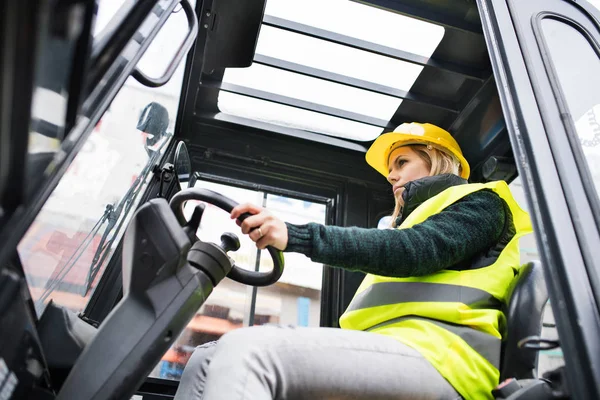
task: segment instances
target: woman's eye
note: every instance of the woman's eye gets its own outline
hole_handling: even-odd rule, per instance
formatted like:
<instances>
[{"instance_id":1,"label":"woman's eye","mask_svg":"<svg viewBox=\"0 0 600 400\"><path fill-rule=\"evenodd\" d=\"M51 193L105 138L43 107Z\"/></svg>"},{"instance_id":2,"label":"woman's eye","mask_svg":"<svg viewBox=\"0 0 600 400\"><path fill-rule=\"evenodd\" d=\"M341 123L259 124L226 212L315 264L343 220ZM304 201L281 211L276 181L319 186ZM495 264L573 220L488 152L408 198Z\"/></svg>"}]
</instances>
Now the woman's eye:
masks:
<instances>
[{"instance_id":1,"label":"woman's eye","mask_svg":"<svg viewBox=\"0 0 600 400\"><path fill-rule=\"evenodd\" d=\"M396 163L398 167L402 167L406 162L406 160L397 160Z\"/></svg>"}]
</instances>

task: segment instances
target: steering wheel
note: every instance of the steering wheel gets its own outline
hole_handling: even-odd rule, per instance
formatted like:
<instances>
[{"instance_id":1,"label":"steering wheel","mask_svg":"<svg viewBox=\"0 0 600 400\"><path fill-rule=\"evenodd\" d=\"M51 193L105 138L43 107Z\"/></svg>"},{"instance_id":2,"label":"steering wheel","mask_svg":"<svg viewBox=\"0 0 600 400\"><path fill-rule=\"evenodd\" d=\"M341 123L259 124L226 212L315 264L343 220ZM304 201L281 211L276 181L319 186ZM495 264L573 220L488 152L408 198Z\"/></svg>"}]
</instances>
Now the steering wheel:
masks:
<instances>
[{"instance_id":1,"label":"steering wheel","mask_svg":"<svg viewBox=\"0 0 600 400\"><path fill-rule=\"evenodd\" d=\"M187 222L183 213L183 206L186 201L193 200L197 200L212 204L229 213L239 204L227 197L207 189L193 188L189 188L179 192L173 196L170 202L170 207L183 227ZM265 286L270 285L278 281L282 274L284 269L284 258L282 252L269 245L267 249L273 261L273 269L268 272L258 272L245 270L239 267L234 264L227 276L236 281L245 284L255 286ZM237 219L241 222L253 214L248 213L244 213ZM195 232L200 223L201 214L198 214L195 228L193 231L195 237Z\"/></svg>"}]
</instances>

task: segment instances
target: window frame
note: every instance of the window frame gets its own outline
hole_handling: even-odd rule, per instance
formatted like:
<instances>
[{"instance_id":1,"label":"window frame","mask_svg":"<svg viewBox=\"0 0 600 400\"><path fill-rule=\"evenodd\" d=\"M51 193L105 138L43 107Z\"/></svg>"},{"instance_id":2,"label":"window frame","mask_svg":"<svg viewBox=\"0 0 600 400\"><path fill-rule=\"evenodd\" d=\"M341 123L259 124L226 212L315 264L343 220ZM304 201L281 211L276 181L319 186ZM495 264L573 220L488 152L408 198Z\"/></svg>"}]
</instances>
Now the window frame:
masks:
<instances>
[{"instance_id":1,"label":"window frame","mask_svg":"<svg viewBox=\"0 0 600 400\"><path fill-rule=\"evenodd\" d=\"M96 57L87 63L90 35L84 34L90 29L95 5L90 3L76 22L83 24L81 34L71 58L66 60L62 67L66 69L73 67L72 78L68 85L68 102L65 107L65 134L59 149L52 157L53 168L47 168L34 185L39 187L35 192L26 194L23 179L22 160L28 156L29 124L33 116L31 112L33 102L30 92L39 86L35 79L37 72L31 65L43 66L43 53L34 50L46 43L43 39L50 38L50 33L43 29L39 30L39 21L31 22L26 16L18 20L27 22L16 26L35 26L39 34L22 46L26 51L18 55L28 60L27 67L22 69L22 79L15 79L25 89L16 99L14 109L25 110L16 112L21 121L11 131L9 144L18 157L10 157L11 164L6 169L11 177L1 188L0 201L3 210L0 234L3 244L0 248L0 263L8 259L42 208L93 130L144 54L177 5L175 1L169 1L164 10L159 4L163 0L150 0L136 3L130 10L123 9L114 17L130 27L128 32L117 32L102 49L105 54L100 63ZM158 17L149 30L141 25L152 12ZM138 43L133 50L123 50L129 43ZM15 5L10 11L19 12L21 7ZM18 61L11 53L8 60ZM135 34L139 35L139 43L133 39ZM123 19L121 14L128 11L127 17ZM6 130L2 129L0 133L4 137ZM11 161L17 158L18 164Z\"/></svg>"},{"instance_id":2,"label":"window frame","mask_svg":"<svg viewBox=\"0 0 600 400\"><path fill-rule=\"evenodd\" d=\"M83 313L84 317L98 324L102 322L122 297L121 260L122 241L120 241L115 251L111 257L103 274ZM328 197L306 193L300 191L280 188L268 185L254 183L238 179L231 178L200 172L195 172L195 181L203 180L203 181L263 192L267 195L283 196L295 199L308 201L325 205L326 209L325 218L325 224L332 224L335 207L335 199ZM323 264L323 270L321 292L320 326L328 326L331 305L335 303L333 299L337 291L332 289L332 282L339 278L334 277L340 273L335 269ZM153 179L140 201L140 205L152 198L159 185L157 180ZM177 140L172 140L162 162L168 162L172 157ZM253 294L252 300L254 304L250 304L250 308L253 312L257 294ZM167 196L169 200L176 192L174 191ZM249 319L253 321L253 314Z\"/></svg>"},{"instance_id":3,"label":"window frame","mask_svg":"<svg viewBox=\"0 0 600 400\"><path fill-rule=\"evenodd\" d=\"M569 109L569 103L566 98L560 82L559 76L553 61L548 43L545 37L542 25L543 19L552 19L567 25L579 32L587 42L600 60L600 45L586 28L572 19L553 12L542 12L536 16L533 26L533 31L541 51L541 57L545 66L558 108L559 108L561 115L570 115L568 119L562 118L563 123L575 161L577 165L579 174L583 182L588 201L592 208L595 221L598 228L600 231L600 181L597 188L595 184L584 153L579 140L579 136L571 113ZM600 103L600 93L599 95L599 105Z\"/></svg>"},{"instance_id":4,"label":"window frame","mask_svg":"<svg viewBox=\"0 0 600 400\"><path fill-rule=\"evenodd\" d=\"M302 200L325 205L326 209L325 214L325 224L329 225L333 223L333 217L336 202L334 198L303 192L299 190L292 190L259 183L255 183L240 179L232 178L201 172L195 172L195 181L203 181L262 192L267 196L271 195L288 197L293 199ZM331 283L339 273L338 270L327 265L323 264L321 292L320 326L328 326L330 308L336 303L334 299L337 291L331 289ZM253 314L254 313L257 297L257 287L253 287L252 303L248 306ZM249 315L250 321L254 321L254 315Z\"/></svg>"},{"instance_id":5,"label":"window frame","mask_svg":"<svg viewBox=\"0 0 600 400\"><path fill-rule=\"evenodd\" d=\"M568 139L541 56L543 49L539 47L533 29L535 17L542 12L553 12L566 16L591 29L593 37L600 37L600 13L586 2L579 3L556 0L477 0L487 45L506 123L519 174L522 178L543 263L546 283L552 303L560 306L554 311L567 367L565 372L574 398L600 398L600 340L600 261L593 253L600 247L600 234Z\"/></svg>"},{"instance_id":6,"label":"window frame","mask_svg":"<svg viewBox=\"0 0 600 400\"><path fill-rule=\"evenodd\" d=\"M122 256L124 232L128 227L124 227L114 251L106 262L106 266L94 290L81 314L82 318L86 319L93 324L99 325L103 321L122 298ZM140 195L140 199L136 208L132 208L129 212L133 215L137 210L141 206L151 199L158 196L161 189L160 174L153 174L145 189ZM171 136L164 153L161 157L157 165L162 169L166 163L172 160L178 141L174 136ZM169 198L175 195L176 185L174 180L163 189L163 194Z\"/></svg>"}]
</instances>

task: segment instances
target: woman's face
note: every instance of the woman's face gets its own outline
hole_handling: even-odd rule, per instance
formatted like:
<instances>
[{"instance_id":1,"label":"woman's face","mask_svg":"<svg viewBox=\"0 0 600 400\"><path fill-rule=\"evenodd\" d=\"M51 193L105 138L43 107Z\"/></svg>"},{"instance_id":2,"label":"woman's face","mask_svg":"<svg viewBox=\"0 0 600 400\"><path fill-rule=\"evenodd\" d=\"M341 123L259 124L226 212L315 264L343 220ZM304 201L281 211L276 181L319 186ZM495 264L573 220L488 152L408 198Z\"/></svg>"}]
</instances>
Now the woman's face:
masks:
<instances>
[{"instance_id":1,"label":"woman's face","mask_svg":"<svg viewBox=\"0 0 600 400\"><path fill-rule=\"evenodd\" d=\"M425 161L415 152L408 146L395 148L390 155L388 164L389 174L387 178L393 188L394 197L401 201L405 184L411 181L429 176L430 169Z\"/></svg>"}]
</instances>

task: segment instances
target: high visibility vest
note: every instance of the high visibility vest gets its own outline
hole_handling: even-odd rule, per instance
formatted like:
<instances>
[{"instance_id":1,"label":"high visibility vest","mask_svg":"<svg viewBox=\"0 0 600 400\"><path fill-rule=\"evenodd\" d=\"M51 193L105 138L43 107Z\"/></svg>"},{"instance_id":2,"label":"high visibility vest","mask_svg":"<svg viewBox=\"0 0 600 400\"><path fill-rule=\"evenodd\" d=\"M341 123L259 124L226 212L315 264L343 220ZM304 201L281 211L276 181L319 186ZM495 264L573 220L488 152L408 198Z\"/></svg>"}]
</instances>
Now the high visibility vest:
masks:
<instances>
[{"instance_id":1,"label":"high visibility vest","mask_svg":"<svg viewBox=\"0 0 600 400\"><path fill-rule=\"evenodd\" d=\"M340 317L340 326L345 329L368 331L390 336L419 351L465 399L492 399L491 391L499 382L500 353L502 336L506 328L506 318L502 310L507 301L507 291L520 267L518 239L533 230L528 214L519 207L505 182L500 181L484 184L468 184L451 187L421 204L400 225L399 229L409 228L440 212L468 194L485 189L493 190L507 203L512 215L516 233L492 265L477 269L460 271L445 269L427 276L403 278L384 277L370 274L365 277L344 314Z\"/></svg>"}]
</instances>

